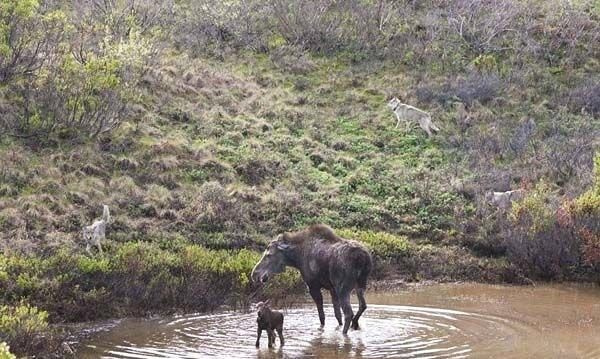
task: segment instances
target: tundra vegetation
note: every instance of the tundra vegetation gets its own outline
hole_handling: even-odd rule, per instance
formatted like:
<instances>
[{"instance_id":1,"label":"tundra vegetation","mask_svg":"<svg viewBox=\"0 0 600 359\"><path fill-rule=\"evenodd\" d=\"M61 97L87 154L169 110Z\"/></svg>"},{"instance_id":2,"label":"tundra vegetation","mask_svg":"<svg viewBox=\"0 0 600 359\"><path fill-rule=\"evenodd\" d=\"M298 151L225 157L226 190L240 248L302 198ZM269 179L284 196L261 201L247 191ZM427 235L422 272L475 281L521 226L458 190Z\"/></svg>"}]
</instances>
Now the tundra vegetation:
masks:
<instances>
[{"instance_id":1,"label":"tundra vegetation","mask_svg":"<svg viewBox=\"0 0 600 359\"><path fill-rule=\"evenodd\" d=\"M304 290L296 272L285 272L264 288L252 286L248 275L272 235L320 222L332 226L341 236L367 243L374 255L374 278L461 280L522 283L534 280L600 280L600 160L597 156L600 120L600 6L596 0L398 1L259 0L203 1L0 0L0 338L16 355L61 356L63 333L53 324L168 311L208 310L223 304L233 305ZM385 103L395 96L430 113L442 131L430 138L417 130L394 129L395 120ZM100 215L100 204L108 204L114 221L107 231L103 256L86 254L80 230ZM489 204L486 193L524 189L524 197L505 211ZM9 357L6 345L0 345L0 355Z\"/></svg>"}]
</instances>

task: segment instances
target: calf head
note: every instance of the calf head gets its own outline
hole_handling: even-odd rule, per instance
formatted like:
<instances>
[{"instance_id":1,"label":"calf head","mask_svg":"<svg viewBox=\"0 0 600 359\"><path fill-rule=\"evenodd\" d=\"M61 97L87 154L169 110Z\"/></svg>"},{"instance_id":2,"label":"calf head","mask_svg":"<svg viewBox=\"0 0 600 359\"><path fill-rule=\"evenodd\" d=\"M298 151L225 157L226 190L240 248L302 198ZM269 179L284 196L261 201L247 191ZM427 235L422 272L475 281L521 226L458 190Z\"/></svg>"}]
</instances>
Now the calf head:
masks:
<instances>
[{"instance_id":1,"label":"calf head","mask_svg":"<svg viewBox=\"0 0 600 359\"><path fill-rule=\"evenodd\" d=\"M268 300L264 302L258 302L256 305L258 318L261 319L265 319L270 311L270 306L269 308L270 300Z\"/></svg>"},{"instance_id":2,"label":"calf head","mask_svg":"<svg viewBox=\"0 0 600 359\"><path fill-rule=\"evenodd\" d=\"M286 265L286 254L291 248L290 244L286 242L285 235L279 235L276 239L270 242L260 260L255 266L252 272L251 277L252 281L257 282L255 281L266 282L274 274L283 272Z\"/></svg>"}]
</instances>

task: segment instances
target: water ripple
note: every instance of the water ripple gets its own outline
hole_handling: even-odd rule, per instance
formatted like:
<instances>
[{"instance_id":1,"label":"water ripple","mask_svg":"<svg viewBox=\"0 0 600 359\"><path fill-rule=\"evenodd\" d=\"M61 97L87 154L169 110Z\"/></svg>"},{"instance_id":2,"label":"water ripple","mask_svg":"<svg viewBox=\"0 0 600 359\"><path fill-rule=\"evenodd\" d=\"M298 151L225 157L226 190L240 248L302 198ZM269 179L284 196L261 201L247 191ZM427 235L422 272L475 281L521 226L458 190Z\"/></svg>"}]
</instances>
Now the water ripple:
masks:
<instances>
[{"instance_id":1,"label":"water ripple","mask_svg":"<svg viewBox=\"0 0 600 359\"><path fill-rule=\"evenodd\" d=\"M443 285L395 294L374 294L370 297L368 310L361 319L361 329L344 336L335 322L332 306L326 306L327 321L325 328L320 328L315 306L311 304L285 311L284 330L286 345L282 348L267 349L266 332L262 336L260 349L255 349L256 331L255 313L224 312L213 314L189 315L151 319L126 319L96 326L101 332L88 342L82 344L78 353L79 358L184 358L394 358L488 358L492 357L513 358L600 358L600 291L597 287L551 286L533 288L502 286L472 285ZM389 305L394 303L413 304L409 305Z\"/></svg>"},{"instance_id":2,"label":"water ripple","mask_svg":"<svg viewBox=\"0 0 600 359\"><path fill-rule=\"evenodd\" d=\"M260 350L254 347L256 328L255 314L229 312L210 315L194 315L177 317L170 320L131 320L118 326L105 335L98 337L95 343L81 350L83 355L107 358L193 358L216 357L243 358L253 357L264 358L294 358L299 357L340 358L345 357L364 358L466 358L474 345L481 345L482 341L490 341L514 336L520 328L498 318L454 310L427 307L380 305L370 305L366 315L361 320L361 330L351 331L347 337L343 336L333 317L329 317L325 328L319 328L315 309L311 306L288 310L285 314L284 333L286 344L283 348L267 349L266 334L262 337ZM332 306L327 306L326 311L333 312Z\"/></svg>"}]
</instances>

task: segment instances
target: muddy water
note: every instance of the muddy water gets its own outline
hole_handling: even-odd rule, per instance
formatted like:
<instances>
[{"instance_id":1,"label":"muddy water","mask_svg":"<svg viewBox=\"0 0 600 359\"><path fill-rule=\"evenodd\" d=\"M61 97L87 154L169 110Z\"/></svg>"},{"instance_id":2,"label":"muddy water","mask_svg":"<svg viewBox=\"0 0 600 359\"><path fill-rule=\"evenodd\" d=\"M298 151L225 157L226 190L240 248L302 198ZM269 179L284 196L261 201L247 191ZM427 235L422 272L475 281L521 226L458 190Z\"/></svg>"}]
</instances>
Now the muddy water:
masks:
<instances>
[{"instance_id":1,"label":"muddy water","mask_svg":"<svg viewBox=\"0 0 600 359\"><path fill-rule=\"evenodd\" d=\"M476 284L450 284L407 289L391 293L368 293L367 299L369 306L361 322L361 329L343 336L335 321L332 306L326 308L326 325L321 330L314 306L309 304L285 311L284 334L286 338L285 346L268 349L265 332L259 349L254 348L256 327L255 314L226 312L208 315L189 315L147 320L131 319L105 324L106 328L91 340L82 344L78 357L87 358L345 358L590 358L600 358L600 288L594 286L566 285L527 287L496 286Z\"/></svg>"}]
</instances>

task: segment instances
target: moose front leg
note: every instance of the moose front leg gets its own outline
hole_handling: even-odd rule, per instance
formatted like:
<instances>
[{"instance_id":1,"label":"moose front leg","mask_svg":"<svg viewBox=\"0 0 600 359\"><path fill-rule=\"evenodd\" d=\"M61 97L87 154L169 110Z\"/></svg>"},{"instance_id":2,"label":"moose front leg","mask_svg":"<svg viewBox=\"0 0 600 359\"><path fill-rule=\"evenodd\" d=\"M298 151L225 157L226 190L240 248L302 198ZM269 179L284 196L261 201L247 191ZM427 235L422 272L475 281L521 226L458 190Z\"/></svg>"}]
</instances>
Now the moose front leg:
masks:
<instances>
[{"instance_id":1,"label":"moose front leg","mask_svg":"<svg viewBox=\"0 0 600 359\"><path fill-rule=\"evenodd\" d=\"M321 326L324 326L325 322L325 316L323 308L323 299L320 288L321 287L315 286L311 287L309 287L309 291L311 296L315 302L317 308Z\"/></svg>"}]
</instances>

